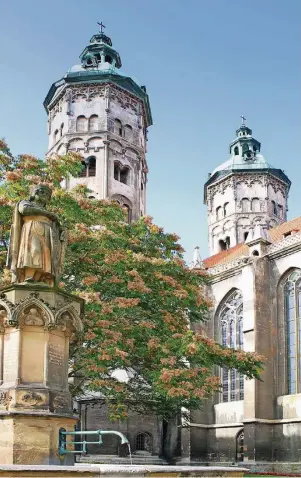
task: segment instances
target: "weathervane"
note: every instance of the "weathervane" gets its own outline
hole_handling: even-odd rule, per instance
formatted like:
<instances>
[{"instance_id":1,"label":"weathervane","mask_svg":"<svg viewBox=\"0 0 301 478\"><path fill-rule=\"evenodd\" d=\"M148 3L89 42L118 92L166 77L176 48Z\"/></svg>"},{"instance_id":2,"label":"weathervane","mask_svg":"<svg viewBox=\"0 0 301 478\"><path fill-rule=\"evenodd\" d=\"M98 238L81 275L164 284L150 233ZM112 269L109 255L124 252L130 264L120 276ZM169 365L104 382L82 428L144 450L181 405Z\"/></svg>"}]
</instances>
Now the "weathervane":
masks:
<instances>
[{"instance_id":1,"label":"weathervane","mask_svg":"<svg viewBox=\"0 0 301 478\"><path fill-rule=\"evenodd\" d=\"M103 24L101 20L100 24L98 21L97 23L100 27L100 32L103 33L103 29L106 28L104 24Z\"/></svg>"},{"instance_id":2,"label":"weathervane","mask_svg":"<svg viewBox=\"0 0 301 478\"><path fill-rule=\"evenodd\" d=\"M245 119L244 115L241 115L240 117L242 120L242 125L245 126L246 117Z\"/></svg>"}]
</instances>

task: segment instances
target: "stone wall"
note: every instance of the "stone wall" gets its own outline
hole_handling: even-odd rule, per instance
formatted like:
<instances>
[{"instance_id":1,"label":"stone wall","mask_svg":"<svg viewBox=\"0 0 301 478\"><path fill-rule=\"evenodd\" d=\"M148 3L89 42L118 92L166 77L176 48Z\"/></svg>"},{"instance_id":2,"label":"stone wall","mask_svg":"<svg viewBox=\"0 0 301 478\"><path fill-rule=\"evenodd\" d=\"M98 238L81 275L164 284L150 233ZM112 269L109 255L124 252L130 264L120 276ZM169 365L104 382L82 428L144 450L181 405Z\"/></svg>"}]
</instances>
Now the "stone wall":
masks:
<instances>
[{"instance_id":1,"label":"stone wall","mask_svg":"<svg viewBox=\"0 0 301 478\"><path fill-rule=\"evenodd\" d=\"M147 433L150 438L147 446L148 450L145 450L144 454L155 455L161 455L161 449L162 424L154 415L140 414L130 410L128 419L124 421L111 422L108 417L109 415L108 406L100 400L94 400L96 401L82 402L79 403L81 430L96 430L100 429L109 430L115 430L123 433L128 438L133 453L137 452L137 435L141 433ZM107 454L118 455L123 453L125 447L120 447L120 439L116 436L103 436L103 444L100 448L98 445L88 445L88 454Z\"/></svg>"}]
</instances>

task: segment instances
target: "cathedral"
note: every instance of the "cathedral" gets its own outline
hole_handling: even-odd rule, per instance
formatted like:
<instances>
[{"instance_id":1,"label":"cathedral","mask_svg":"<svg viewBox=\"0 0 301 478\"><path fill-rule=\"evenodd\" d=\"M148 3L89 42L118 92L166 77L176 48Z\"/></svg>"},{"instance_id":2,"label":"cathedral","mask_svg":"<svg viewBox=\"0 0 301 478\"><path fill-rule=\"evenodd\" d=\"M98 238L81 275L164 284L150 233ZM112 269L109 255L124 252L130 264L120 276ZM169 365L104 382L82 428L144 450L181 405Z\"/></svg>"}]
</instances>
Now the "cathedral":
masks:
<instances>
[{"instance_id":1,"label":"cathedral","mask_svg":"<svg viewBox=\"0 0 301 478\"><path fill-rule=\"evenodd\" d=\"M214 370L221 377L222 387L221 392L205 402L203 410L191 412L190 424L177 425L178 440L177 459L203 463L224 462L245 464L300 461L301 417L301 217L287 222L288 196L291 182L281 169L272 166L261 153L261 143L256 139L242 116L242 123L229 147L229 158L213 170L204 186L204 198L208 214L209 258L202 260L196 247L192 267L203 269L208 277L207 292L213 304L208 323L199 325L206 334L225 346L255 351L266 358L261 380L247 380L235 370ZM147 130L152 124L152 116L146 88L121 72L121 57L113 47L111 39L103 33L101 24L101 31L93 36L80 56L80 64L73 66L63 77L52 85L44 102L48 118L49 154L76 151L84 157L81 177L67 180L66 189L82 182L88 186L92 198L115 198L127 211L129 221L135 221L146 212L147 160ZM107 410L100 395L82 397L77 403L82 429L108 428L120 430L129 438L135 457L150 463L160 462L164 425L157 417L132 414L126 422L114 424L107 422ZM88 451L90 455L102 453L108 457L118 453L118 442L108 438L100 451L91 445Z\"/></svg>"}]
</instances>

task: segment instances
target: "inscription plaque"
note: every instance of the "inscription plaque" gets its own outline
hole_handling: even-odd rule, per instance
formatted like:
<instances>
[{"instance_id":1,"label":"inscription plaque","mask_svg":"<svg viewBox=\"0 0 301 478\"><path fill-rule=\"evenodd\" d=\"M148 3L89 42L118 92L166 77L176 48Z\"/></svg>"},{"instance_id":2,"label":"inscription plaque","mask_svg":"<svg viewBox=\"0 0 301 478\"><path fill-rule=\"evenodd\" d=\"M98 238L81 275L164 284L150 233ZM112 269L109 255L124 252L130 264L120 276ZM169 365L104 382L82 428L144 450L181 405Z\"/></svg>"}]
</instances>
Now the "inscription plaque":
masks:
<instances>
[{"instance_id":1,"label":"inscription plaque","mask_svg":"<svg viewBox=\"0 0 301 478\"><path fill-rule=\"evenodd\" d=\"M50 341L48 348L48 378L49 382L53 384L53 385L62 386L64 382L65 370L65 362L64 337L53 337L53 341Z\"/></svg>"}]
</instances>

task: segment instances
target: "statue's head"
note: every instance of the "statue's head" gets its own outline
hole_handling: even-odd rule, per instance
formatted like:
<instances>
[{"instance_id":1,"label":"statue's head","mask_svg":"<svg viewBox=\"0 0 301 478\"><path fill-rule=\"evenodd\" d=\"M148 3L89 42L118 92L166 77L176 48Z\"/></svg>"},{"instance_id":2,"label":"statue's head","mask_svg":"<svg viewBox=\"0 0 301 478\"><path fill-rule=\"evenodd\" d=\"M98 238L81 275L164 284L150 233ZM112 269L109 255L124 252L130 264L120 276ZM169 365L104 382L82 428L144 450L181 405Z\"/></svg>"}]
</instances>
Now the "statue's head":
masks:
<instances>
[{"instance_id":1,"label":"statue's head","mask_svg":"<svg viewBox=\"0 0 301 478\"><path fill-rule=\"evenodd\" d=\"M30 201L35 201L43 203L44 206L49 203L52 193L51 189L46 185L39 184L39 185L34 186L31 190Z\"/></svg>"}]
</instances>

